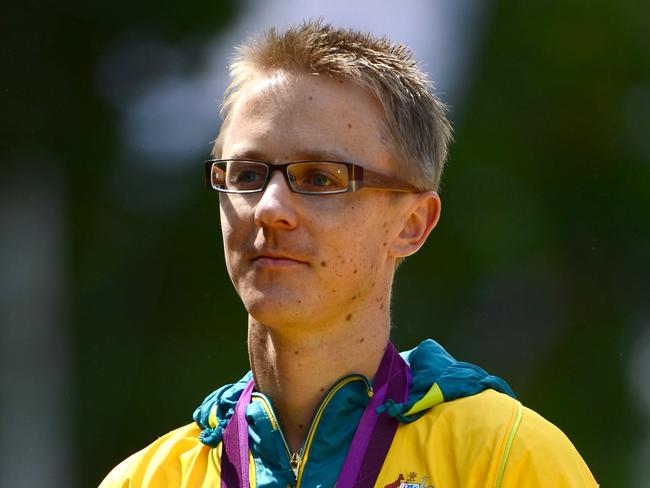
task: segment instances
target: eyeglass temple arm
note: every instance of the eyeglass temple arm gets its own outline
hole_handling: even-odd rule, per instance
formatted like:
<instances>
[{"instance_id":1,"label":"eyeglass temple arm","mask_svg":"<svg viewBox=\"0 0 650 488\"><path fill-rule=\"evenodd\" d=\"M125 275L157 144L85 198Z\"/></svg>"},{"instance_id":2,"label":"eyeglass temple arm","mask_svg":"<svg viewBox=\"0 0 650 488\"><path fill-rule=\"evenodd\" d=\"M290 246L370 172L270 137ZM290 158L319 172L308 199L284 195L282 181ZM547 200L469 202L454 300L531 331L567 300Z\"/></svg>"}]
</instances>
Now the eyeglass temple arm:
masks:
<instances>
[{"instance_id":1,"label":"eyeglass temple arm","mask_svg":"<svg viewBox=\"0 0 650 488\"><path fill-rule=\"evenodd\" d=\"M360 166L356 165L353 167L351 185L353 190L358 190L362 188L379 189L400 192L410 192L408 193L420 192L420 190L411 184L403 182L395 178L389 177Z\"/></svg>"},{"instance_id":2,"label":"eyeglass temple arm","mask_svg":"<svg viewBox=\"0 0 650 488\"><path fill-rule=\"evenodd\" d=\"M212 163L213 165L214 160L205 160L203 163L204 169L203 173L204 179L204 184L206 188L206 189L213 190L211 179Z\"/></svg>"}]
</instances>

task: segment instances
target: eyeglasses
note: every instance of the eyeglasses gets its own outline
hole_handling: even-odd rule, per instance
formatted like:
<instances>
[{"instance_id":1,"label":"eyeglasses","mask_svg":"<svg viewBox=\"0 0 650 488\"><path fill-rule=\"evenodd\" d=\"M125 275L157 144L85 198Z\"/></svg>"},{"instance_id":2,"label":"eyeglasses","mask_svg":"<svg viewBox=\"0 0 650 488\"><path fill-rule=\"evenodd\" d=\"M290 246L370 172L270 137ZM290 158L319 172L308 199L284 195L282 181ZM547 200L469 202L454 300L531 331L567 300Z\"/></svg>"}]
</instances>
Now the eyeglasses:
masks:
<instances>
[{"instance_id":1,"label":"eyeglasses","mask_svg":"<svg viewBox=\"0 0 650 488\"><path fill-rule=\"evenodd\" d=\"M291 191L302 194L333 194L357 191L363 188L400 192L420 192L412 185L367 169L354 163L330 161L298 161L285 164L272 164L262 161L242 159L212 159L204 162L205 182L208 189L221 192L242 194L260 192L265 189L273 171L282 171Z\"/></svg>"}]
</instances>

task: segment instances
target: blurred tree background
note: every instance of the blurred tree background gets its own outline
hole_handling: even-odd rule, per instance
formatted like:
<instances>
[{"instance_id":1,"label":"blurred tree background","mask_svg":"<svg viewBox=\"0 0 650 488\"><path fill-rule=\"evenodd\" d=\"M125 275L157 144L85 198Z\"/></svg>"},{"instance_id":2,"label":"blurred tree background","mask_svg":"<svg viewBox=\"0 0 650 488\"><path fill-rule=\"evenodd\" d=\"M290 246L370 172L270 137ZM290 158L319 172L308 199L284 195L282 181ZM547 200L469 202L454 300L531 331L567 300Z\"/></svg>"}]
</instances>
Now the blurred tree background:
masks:
<instances>
[{"instance_id":1,"label":"blurred tree background","mask_svg":"<svg viewBox=\"0 0 650 488\"><path fill-rule=\"evenodd\" d=\"M3 486L22 486L7 468L26 470L19 460L31 458L30 470L47 472L49 464L33 457L42 443L66 450L67 472L57 475L63 486L95 486L114 464L169 430L191 421L192 410L214 387L239 378L247 368L244 312L223 265L216 196L203 191L199 164L218 128L218 90L201 103L213 122L212 131L188 152L175 154L175 140L146 152L127 147L125 132L136 131L119 112L154 85L161 72L188 75L202 68L214 45L212 39L236 20L248 3L222 2L66 2L31 1L6 6L2 21L2 135L3 192L2 309L3 429L22 424L35 426L23 436L3 434ZM452 110L456 139L442 183L443 218L424 250L400 267L393 304L394 340L402 350L432 336L456 356L508 379L522 401L559 426L576 445L602 486L650 486L650 331L650 12L648 1L553 2L489 2L462 102ZM70 423L58 439L47 438L53 405L48 392L65 396L59 418ZM47 332L37 327L29 314L55 298L56 323ZM25 276L40 280L43 270L51 270L45 286L32 293ZM178 139L194 131L178 111ZM147 49L131 47L134 39L157 39ZM47 378L48 389L36 388L35 377ZM51 363L51 351L64 351ZM24 454L12 454L18 443ZM62 367L68 380L56 375Z\"/></svg>"}]
</instances>

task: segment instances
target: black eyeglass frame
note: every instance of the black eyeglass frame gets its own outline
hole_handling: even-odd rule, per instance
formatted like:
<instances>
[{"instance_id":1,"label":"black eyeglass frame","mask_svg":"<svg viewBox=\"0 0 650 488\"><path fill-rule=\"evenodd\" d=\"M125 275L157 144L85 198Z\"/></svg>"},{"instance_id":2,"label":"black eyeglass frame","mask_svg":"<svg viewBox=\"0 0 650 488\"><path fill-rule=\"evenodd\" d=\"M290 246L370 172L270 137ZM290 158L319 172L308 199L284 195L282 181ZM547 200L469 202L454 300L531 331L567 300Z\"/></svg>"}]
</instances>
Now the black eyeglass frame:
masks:
<instances>
[{"instance_id":1,"label":"black eyeglass frame","mask_svg":"<svg viewBox=\"0 0 650 488\"><path fill-rule=\"evenodd\" d=\"M295 193L317 195L337 194L357 191L363 188L408 193L418 193L422 191L410 184L368 169L360 165L348 162L327 160L300 160L282 164L273 164L266 161L251 159L232 159L209 159L204 161L204 182L208 190L226 193L245 194L263 192L269 183L273 171L281 171L290 190ZM314 192L299 190L294 187L288 172L288 167L299 163L335 163L345 165L348 169L349 180L347 188L338 190ZM232 190L215 188L211 182L211 171L213 163L227 163L229 162L244 162L259 163L267 166L267 172L265 182L259 189L249 190Z\"/></svg>"}]
</instances>

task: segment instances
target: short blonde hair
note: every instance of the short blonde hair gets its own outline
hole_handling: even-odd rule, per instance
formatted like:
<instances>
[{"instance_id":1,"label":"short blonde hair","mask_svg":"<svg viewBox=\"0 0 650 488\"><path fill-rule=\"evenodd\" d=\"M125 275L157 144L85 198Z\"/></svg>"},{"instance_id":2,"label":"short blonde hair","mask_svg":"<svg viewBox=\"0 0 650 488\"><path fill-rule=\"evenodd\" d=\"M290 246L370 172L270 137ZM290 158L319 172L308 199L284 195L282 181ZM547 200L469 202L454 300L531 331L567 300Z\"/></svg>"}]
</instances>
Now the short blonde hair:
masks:
<instances>
[{"instance_id":1,"label":"short blonde hair","mask_svg":"<svg viewBox=\"0 0 650 488\"><path fill-rule=\"evenodd\" d=\"M447 154L452 131L446 116L447 107L432 93L433 83L419 67L411 52L406 46L351 29L339 29L318 20L305 22L281 32L273 28L239 46L230 64L231 81L225 93L221 108L221 114L224 121L213 150L214 157L221 157L221 138L228 121L228 115L239 95L255 75L280 71L292 73L318 73L350 81L368 90L381 104L384 114L384 136L397 157L405 162L400 177L423 191L438 189Z\"/></svg>"}]
</instances>

